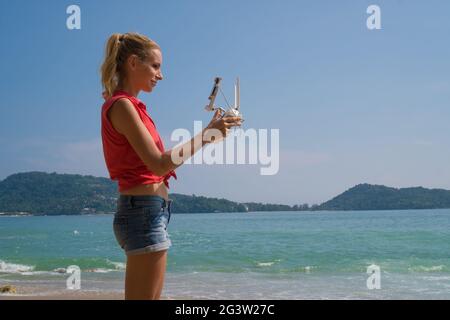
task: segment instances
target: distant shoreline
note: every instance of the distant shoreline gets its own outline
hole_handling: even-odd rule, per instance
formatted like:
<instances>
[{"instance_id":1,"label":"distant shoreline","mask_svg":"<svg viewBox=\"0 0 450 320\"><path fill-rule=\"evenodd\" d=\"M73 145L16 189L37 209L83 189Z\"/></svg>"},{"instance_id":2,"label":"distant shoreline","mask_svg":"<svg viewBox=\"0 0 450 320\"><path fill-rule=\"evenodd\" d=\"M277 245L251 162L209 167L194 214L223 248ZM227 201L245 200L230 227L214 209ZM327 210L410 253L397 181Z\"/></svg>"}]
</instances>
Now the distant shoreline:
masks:
<instances>
[{"instance_id":1,"label":"distant shoreline","mask_svg":"<svg viewBox=\"0 0 450 320\"><path fill-rule=\"evenodd\" d=\"M350 210L317 210L279 211L274 210L272 211L259 211L237 212L201 212L193 213L195 212L183 213L175 213L176 215L195 214L222 214L237 213L248 214L269 213L274 212L279 213L283 213L287 212L296 213L312 212L317 213L331 212L335 213L340 212L356 212L379 211L406 211L437 210L449 210L450 208L422 208L400 209L372 209ZM0 213L0 217L28 217L32 216L35 217L68 216L101 216L114 215L114 211L110 213L100 213L78 214L34 214L28 213L24 214L6 213Z\"/></svg>"}]
</instances>

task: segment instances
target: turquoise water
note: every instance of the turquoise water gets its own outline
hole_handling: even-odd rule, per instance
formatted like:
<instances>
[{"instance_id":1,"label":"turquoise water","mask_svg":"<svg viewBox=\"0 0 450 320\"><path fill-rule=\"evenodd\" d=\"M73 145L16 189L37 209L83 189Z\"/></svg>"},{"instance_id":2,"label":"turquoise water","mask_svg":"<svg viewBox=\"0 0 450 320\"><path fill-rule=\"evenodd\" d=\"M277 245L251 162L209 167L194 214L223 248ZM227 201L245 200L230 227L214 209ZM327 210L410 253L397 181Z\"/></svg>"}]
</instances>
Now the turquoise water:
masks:
<instances>
[{"instance_id":1,"label":"turquoise water","mask_svg":"<svg viewBox=\"0 0 450 320\"><path fill-rule=\"evenodd\" d=\"M265 298L286 299L315 298L450 298L450 210L404 210L400 211L311 212L173 214L169 227L169 232L173 245L169 253L165 293L169 296L183 296L212 298L261 299ZM112 214L82 216L0 217L0 283L37 284L41 282L50 283L61 287L65 282L65 269L70 265L78 265L81 270L84 287L99 290L122 290L125 258L114 238L112 230ZM369 290L366 285L367 267L372 264L379 265L381 272L381 290Z\"/></svg>"}]
</instances>

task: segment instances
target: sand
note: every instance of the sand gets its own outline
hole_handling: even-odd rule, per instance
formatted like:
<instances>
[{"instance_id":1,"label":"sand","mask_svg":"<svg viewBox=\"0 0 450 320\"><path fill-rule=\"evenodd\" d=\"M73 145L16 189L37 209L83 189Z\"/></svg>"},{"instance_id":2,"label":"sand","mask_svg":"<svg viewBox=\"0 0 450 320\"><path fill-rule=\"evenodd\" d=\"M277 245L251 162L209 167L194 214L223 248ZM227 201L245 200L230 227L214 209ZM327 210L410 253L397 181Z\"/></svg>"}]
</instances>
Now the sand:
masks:
<instances>
[{"instance_id":1,"label":"sand","mask_svg":"<svg viewBox=\"0 0 450 320\"><path fill-rule=\"evenodd\" d=\"M49 291L41 293L36 293L36 288L31 289L26 287L16 287L18 293L14 294L8 293L0 293L0 301L3 300L124 300L124 291L105 291L81 290ZM175 297L164 295L164 291L160 300L196 300L196 298L191 296L179 296Z\"/></svg>"},{"instance_id":2,"label":"sand","mask_svg":"<svg viewBox=\"0 0 450 320\"><path fill-rule=\"evenodd\" d=\"M124 294L115 292L106 292L84 291L70 291L62 293L46 294L35 295L29 294L0 294L0 300L124 300Z\"/></svg>"}]
</instances>

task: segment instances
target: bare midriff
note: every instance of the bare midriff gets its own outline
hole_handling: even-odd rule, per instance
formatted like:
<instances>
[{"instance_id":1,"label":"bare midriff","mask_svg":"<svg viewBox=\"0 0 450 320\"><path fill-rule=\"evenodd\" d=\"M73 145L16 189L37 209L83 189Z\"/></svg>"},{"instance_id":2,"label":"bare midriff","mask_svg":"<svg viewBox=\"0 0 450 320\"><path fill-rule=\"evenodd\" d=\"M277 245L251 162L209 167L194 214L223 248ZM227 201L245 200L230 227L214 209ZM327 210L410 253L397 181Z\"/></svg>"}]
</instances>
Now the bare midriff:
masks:
<instances>
[{"instance_id":1,"label":"bare midriff","mask_svg":"<svg viewBox=\"0 0 450 320\"><path fill-rule=\"evenodd\" d=\"M125 195L156 195L168 200L168 190L166 186L163 181L159 183L147 184L141 184L121 192L120 193L120 194Z\"/></svg>"}]
</instances>

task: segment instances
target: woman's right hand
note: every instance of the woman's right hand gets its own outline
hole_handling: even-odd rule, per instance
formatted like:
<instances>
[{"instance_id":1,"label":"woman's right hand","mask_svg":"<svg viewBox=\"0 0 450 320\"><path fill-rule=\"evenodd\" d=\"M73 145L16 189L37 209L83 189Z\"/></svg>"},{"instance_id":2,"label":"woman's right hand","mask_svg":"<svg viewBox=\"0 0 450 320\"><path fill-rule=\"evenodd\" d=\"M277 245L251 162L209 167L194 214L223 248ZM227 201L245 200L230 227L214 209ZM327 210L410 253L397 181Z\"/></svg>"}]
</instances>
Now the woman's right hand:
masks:
<instances>
[{"instance_id":1,"label":"woman's right hand","mask_svg":"<svg viewBox=\"0 0 450 320\"><path fill-rule=\"evenodd\" d=\"M216 138L211 142L216 142L220 141L225 138L229 132L231 127L235 126L239 126L243 123L241 117L222 117L221 114L220 109L217 109L214 114L213 117L208 125L205 129L205 136L213 135ZM208 129L215 129L220 131L223 137L217 137L217 131L214 133L215 130L212 130L211 134L208 134ZM210 141L212 139L206 139Z\"/></svg>"}]
</instances>

